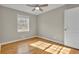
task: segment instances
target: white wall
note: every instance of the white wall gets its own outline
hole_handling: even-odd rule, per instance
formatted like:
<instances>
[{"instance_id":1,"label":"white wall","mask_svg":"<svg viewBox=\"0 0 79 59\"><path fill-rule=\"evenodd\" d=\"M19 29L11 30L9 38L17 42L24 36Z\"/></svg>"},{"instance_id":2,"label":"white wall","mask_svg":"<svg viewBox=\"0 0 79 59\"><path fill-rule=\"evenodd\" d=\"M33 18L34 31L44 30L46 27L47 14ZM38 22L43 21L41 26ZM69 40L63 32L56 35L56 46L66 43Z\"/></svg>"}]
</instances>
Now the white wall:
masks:
<instances>
[{"instance_id":1,"label":"white wall","mask_svg":"<svg viewBox=\"0 0 79 59\"><path fill-rule=\"evenodd\" d=\"M4 35L0 36L3 38L0 40L2 42L13 41L14 40L26 38L36 35L36 17L37 16L33 15L23 12L11 9L5 7L1 7L0 5L0 9L2 13L0 13L1 17L2 15L2 19L0 18L1 23L2 22L1 26L2 30L2 34ZM22 14L30 17L30 32L26 32L18 33L17 30L17 16L16 15L18 14ZM2 21L1 22L1 20L2 20Z\"/></svg>"},{"instance_id":2,"label":"white wall","mask_svg":"<svg viewBox=\"0 0 79 59\"><path fill-rule=\"evenodd\" d=\"M63 26L64 28L63 24L64 22L63 17L64 13L62 12L64 12L63 8L59 8L57 9L56 9L52 11L47 12L47 13L39 15L38 18L38 22L39 30L38 31L40 36L49 38L49 39L60 42L61 44L63 42L64 32L63 33L64 29Z\"/></svg>"},{"instance_id":3,"label":"white wall","mask_svg":"<svg viewBox=\"0 0 79 59\"><path fill-rule=\"evenodd\" d=\"M1 27L2 23L2 19L1 12L1 8L0 11L0 44L2 40L2 25Z\"/></svg>"}]
</instances>

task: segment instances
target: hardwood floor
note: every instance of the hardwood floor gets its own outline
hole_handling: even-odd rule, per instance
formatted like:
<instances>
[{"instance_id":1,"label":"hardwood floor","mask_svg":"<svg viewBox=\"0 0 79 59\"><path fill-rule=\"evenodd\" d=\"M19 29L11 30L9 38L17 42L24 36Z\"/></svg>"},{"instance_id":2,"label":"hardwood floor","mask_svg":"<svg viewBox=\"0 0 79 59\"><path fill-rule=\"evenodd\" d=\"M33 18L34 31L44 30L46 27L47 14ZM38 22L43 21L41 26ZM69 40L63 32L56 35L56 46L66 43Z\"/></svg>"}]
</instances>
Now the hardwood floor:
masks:
<instances>
[{"instance_id":1,"label":"hardwood floor","mask_svg":"<svg viewBox=\"0 0 79 59\"><path fill-rule=\"evenodd\" d=\"M21 41L17 42L4 45L1 46L1 54L16 54L18 50L18 46L23 45L21 44L25 44L29 46L29 49L30 53L35 54L54 54L49 52L48 52L45 50L51 47L50 45L48 48L47 48L43 50L35 47L30 46L30 44L35 43L33 42L41 41L49 43L53 45L58 45L63 47L55 54L64 54L66 53L61 53L63 49L64 52L63 48L67 46L65 46L60 44L50 41L40 38L36 37L34 38L33 38ZM72 48L68 47L66 48L70 48L70 50L68 54L79 54L79 50ZM67 52L67 51L66 50L66 52Z\"/></svg>"}]
</instances>

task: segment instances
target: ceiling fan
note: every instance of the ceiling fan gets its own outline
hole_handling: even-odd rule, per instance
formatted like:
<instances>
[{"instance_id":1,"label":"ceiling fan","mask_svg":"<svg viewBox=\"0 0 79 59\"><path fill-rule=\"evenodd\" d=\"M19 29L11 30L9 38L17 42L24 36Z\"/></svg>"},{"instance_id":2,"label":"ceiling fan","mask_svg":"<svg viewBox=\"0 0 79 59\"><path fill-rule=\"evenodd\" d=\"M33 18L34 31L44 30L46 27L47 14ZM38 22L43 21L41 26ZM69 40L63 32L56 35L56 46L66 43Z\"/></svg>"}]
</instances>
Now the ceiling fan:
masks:
<instances>
[{"instance_id":1,"label":"ceiling fan","mask_svg":"<svg viewBox=\"0 0 79 59\"><path fill-rule=\"evenodd\" d=\"M47 4L27 4L27 6L31 7L35 7L31 10L34 11L42 11L44 10L40 7L47 7L49 5Z\"/></svg>"}]
</instances>

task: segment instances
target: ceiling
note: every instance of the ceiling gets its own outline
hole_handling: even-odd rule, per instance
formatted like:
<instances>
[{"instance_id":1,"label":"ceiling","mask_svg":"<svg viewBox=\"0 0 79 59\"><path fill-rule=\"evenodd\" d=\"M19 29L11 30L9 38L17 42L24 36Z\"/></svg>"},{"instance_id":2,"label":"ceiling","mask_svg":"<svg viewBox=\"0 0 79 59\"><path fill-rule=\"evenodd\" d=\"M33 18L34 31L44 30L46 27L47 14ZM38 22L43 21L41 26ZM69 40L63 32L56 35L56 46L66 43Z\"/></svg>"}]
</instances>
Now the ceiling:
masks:
<instances>
[{"instance_id":1,"label":"ceiling","mask_svg":"<svg viewBox=\"0 0 79 59\"><path fill-rule=\"evenodd\" d=\"M30 7L25 5L27 4L2 4L2 6L3 6L14 9L26 12L37 15L47 12L56 8L63 6L65 4L48 4L48 6L46 7L41 7L43 10L43 12L39 11L33 11L31 10L35 7Z\"/></svg>"}]
</instances>

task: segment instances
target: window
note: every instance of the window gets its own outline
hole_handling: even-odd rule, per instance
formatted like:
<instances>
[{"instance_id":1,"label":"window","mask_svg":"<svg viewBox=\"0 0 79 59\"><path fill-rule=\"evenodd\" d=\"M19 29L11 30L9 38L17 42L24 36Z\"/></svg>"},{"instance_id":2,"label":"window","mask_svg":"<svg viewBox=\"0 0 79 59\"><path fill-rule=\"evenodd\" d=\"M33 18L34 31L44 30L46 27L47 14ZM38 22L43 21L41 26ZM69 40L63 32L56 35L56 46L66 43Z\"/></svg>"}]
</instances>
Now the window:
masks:
<instances>
[{"instance_id":1,"label":"window","mask_svg":"<svg viewBox=\"0 0 79 59\"><path fill-rule=\"evenodd\" d=\"M28 32L29 30L29 17L27 16L21 15L17 15L17 32Z\"/></svg>"}]
</instances>

